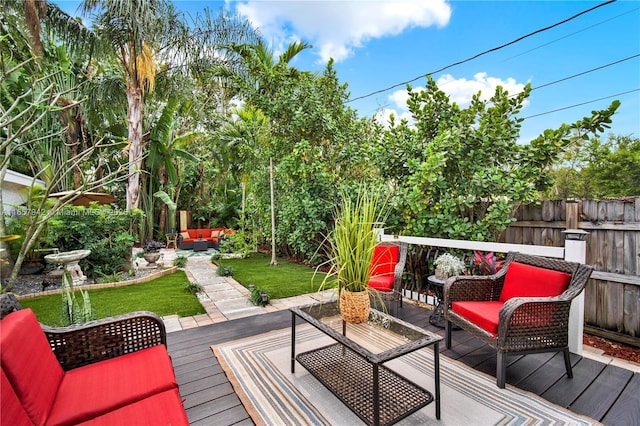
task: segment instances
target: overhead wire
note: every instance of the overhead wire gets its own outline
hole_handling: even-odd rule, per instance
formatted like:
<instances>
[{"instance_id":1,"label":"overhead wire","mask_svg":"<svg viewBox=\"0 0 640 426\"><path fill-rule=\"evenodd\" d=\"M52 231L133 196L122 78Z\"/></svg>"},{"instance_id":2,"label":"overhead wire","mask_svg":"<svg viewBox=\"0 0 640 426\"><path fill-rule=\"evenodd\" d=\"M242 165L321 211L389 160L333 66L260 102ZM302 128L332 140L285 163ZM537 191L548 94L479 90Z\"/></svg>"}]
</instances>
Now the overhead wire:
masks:
<instances>
[{"instance_id":1,"label":"overhead wire","mask_svg":"<svg viewBox=\"0 0 640 426\"><path fill-rule=\"evenodd\" d=\"M553 113L581 106L600 101L624 95L635 92L640 91L640 88L630 90L626 91L604 97L567 106L553 110L528 116L526 117L522 117L522 120L524 120L536 117Z\"/></svg>"},{"instance_id":2,"label":"overhead wire","mask_svg":"<svg viewBox=\"0 0 640 426\"><path fill-rule=\"evenodd\" d=\"M360 99L364 99L377 94L382 93L395 88L409 84L422 78L426 75L436 74L445 70L465 63L492 52L499 50L523 40L527 38L566 23L583 15L590 12L613 3L618 0L610 0L608 1L597 5L573 15L561 21L555 23L546 27L541 28L511 41L479 53L468 58L445 66L437 70L421 74L421 75L406 81L381 89L369 93L346 101L346 103L350 103Z\"/></svg>"}]
</instances>

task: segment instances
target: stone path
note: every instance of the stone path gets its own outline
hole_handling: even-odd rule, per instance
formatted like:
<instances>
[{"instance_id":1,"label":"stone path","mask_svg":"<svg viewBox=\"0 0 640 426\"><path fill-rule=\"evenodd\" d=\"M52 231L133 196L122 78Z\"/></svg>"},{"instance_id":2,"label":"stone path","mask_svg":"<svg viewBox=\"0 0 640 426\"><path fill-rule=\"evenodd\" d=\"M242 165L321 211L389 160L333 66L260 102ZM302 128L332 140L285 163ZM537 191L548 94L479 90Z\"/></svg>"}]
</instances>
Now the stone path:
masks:
<instances>
[{"instance_id":1,"label":"stone path","mask_svg":"<svg viewBox=\"0 0 640 426\"><path fill-rule=\"evenodd\" d=\"M214 323L286 309L293 306L298 306L315 303L321 300L328 301L332 296L332 290L321 294L316 293L283 299L272 300L266 307L256 306L248 300L249 290L230 277L222 277L217 275L216 266L211 263L211 253L203 252L188 257L187 264L185 271L190 281L200 284L204 291L198 296L207 313L190 317L179 317L175 315L166 316L162 318L168 332L172 332ZM177 255L175 250L162 250L164 264L170 264Z\"/></svg>"}]
</instances>

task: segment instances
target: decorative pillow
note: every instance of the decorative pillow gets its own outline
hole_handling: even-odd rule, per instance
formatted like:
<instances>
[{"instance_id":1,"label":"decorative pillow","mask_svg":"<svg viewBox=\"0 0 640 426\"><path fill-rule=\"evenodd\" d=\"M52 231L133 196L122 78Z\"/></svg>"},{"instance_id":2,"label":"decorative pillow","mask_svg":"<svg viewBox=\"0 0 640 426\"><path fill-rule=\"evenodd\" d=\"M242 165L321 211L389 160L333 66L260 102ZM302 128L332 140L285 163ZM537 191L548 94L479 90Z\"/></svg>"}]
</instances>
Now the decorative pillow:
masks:
<instances>
[{"instance_id":1,"label":"decorative pillow","mask_svg":"<svg viewBox=\"0 0 640 426\"><path fill-rule=\"evenodd\" d=\"M184 239L189 239L190 237L189 233L186 231L182 231L180 234L183 240Z\"/></svg>"},{"instance_id":2,"label":"decorative pillow","mask_svg":"<svg viewBox=\"0 0 640 426\"><path fill-rule=\"evenodd\" d=\"M213 230L211 233L211 237L214 238L219 238L223 236L224 234L224 230Z\"/></svg>"},{"instance_id":3,"label":"decorative pillow","mask_svg":"<svg viewBox=\"0 0 640 426\"><path fill-rule=\"evenodd\" d=\"M550 297L559 295L567 289L571 278L570 274L566 273L533 266L516 262L511 262L508 267L505 277L505 282L499 300L503 302L514 297Z\"/></svg>"}]
</instances>

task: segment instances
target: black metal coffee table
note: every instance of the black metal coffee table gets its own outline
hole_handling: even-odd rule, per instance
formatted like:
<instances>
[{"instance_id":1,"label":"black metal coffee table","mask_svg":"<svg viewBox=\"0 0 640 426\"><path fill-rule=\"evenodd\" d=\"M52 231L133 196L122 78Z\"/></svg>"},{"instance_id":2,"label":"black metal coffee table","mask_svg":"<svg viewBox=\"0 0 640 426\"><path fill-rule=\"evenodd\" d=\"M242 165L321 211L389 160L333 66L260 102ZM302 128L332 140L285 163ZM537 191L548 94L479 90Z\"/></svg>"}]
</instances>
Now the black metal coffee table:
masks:
<instances>
[{"instance_id":1,"label":"black metal coffee table","mask_svg":"<svg viewBox=\"0 0 640 426\"><path fill-rule=\"evenodd\" d=\"M372 309L369 323L355 326L367 327L369 333L388 333L399 338L388 340L401 342L394 347L379 353L375 353L355 342L347 336L348 325L340 319L339 308L335 302L290 308L292 319L291 373L294 373L296 360L367 424L374 425L390 425L410 415L434 401L434 396L428 391L381 364L425 347L432 346L434 355L435 404L436 418L440 420L440 398L439 343L443 337ZM296 356L295 350L296 328L296 316L301 318L335 340L337 343L301 353Z\"/></svg>"}]
</instances>

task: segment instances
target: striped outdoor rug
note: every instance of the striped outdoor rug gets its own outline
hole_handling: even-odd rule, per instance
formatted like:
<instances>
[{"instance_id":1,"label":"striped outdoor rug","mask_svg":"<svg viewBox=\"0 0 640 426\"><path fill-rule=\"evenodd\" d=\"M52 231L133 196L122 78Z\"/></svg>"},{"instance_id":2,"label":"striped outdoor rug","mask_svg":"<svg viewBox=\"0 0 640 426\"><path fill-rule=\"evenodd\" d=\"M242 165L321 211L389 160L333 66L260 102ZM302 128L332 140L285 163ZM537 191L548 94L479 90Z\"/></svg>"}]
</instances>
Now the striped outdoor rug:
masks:
<instances>
[{"instance_id":1,"label":"striped outdoor rug","mask_svg":"<svg viewBox=\"0 0 640 426\"><path fill-rule=\"evenodd\" d=\"M291 345L291 329L284 329L211 347L243 404L257 425L361 425L362 421L300 365L296 363L296 374L290 373ZM495 385L495 378L476 371L461 363L440 355L442 413L440 422L435 419L435 409L433 403L401 421L398 425L505 425L560 424L582 425L599 424L595 421L575 414L563 408L555 406L533 394L511 387L500 389ZM429 347L386 363L386 366L432 392L434 388L433 369L433 352ZM334 341L306 323L296 328L296 353L330 344ZM347 335L372 351L380 351L391 347L395 342L385 334L385 341L376 340L376 335L370 333L366 326L350 326Z\"/></svg>"}]
</instances>

